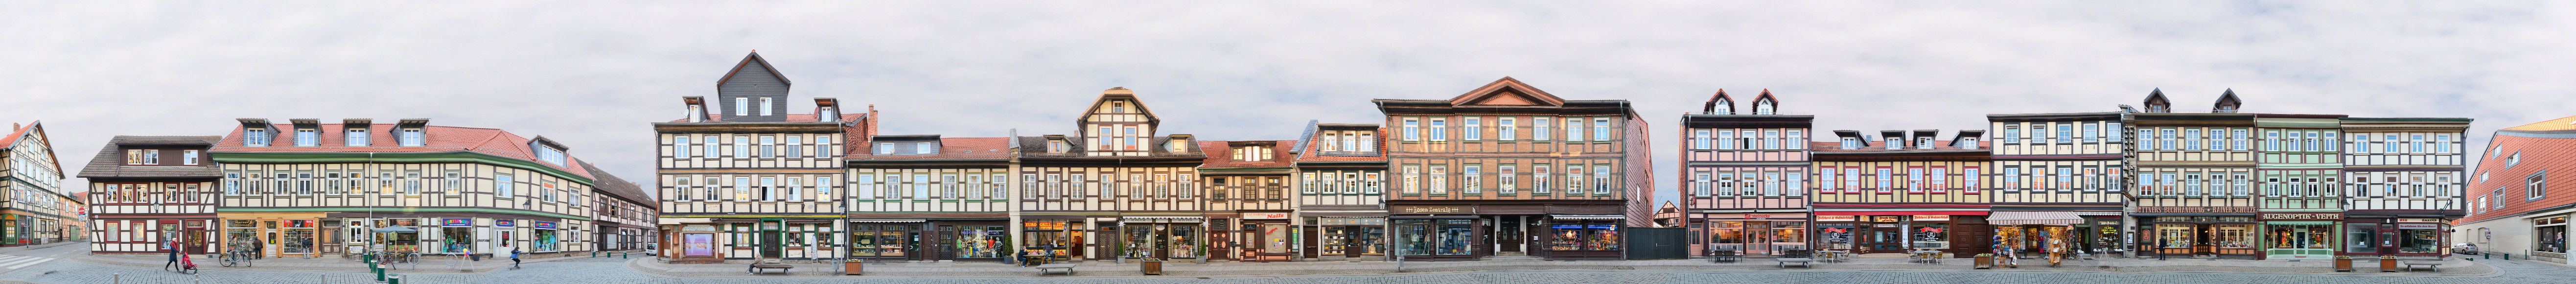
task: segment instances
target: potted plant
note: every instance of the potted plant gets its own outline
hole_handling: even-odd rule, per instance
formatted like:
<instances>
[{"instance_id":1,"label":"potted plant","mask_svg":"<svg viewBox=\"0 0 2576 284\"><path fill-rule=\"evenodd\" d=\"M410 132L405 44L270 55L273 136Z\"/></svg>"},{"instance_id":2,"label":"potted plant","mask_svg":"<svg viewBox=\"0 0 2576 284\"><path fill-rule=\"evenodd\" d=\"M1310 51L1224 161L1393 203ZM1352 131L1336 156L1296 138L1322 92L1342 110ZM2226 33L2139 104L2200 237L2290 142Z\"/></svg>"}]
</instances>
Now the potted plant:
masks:
<instances>
[{"instance_id":1,"label":"potted plant","mask_svg":"<svg viewBox=\"0 0 2576 284\"><path fill-rule=\"evenodd\" d=\"M1972 269L1992 269L1995 255L1991 253L1987 253L1983 254L1978 254L1974 256L1974 265Z\"/></svg>"},{"instance_id":2,"label":"potted plant","mask_svg":"<svg viewBox=\"0 0 2576 284\"><path fill-rule=\"evenodd\" d=\"M2349 272L2353 271L2352 261L2350 256L2344 255L2338 255L2334 257L2334 268L2336 272Z\"/></svg>"},{"instance_id":3,"label":"potted plant","mask_svg":"<svg viewBox=\"0 0 2576 284\"><path fill-rule=\"evenodd\" d=\"M2380 261L2380 268L2382 272L2397 272L2397 257L2393 255L2382 255Z\"/></svg>"},{"instance_id":4,"label":"potted plant","mask_svg":"<svg viewBox=\"0 0 2576 284\"><path fill-rule=\"evenodd\" d=\"M1139 268L1141 274L1150 275L1163 275L1163 260L1159 258L1141 258L1139 262L1140 264Z\"/></svg>"}]
</instances>

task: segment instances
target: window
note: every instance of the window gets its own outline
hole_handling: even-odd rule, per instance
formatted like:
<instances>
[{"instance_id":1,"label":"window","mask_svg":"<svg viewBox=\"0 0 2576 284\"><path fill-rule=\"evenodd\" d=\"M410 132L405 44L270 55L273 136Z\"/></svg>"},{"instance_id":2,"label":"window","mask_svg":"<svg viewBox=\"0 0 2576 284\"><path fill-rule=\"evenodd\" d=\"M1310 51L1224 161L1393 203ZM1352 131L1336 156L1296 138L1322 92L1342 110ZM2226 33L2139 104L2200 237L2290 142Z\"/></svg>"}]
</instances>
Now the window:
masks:
<instances>
[{"instance_id":1,"label":"window","mask_svg":"<svg viewBox=\"0 0 2576 284\"><path fill-rule=\"evenodd\" d=\"M1928 187L1932 193L1944 193L1948 190L1948 185L1947 181L1949 177L1946 172L1947 168L1943 167L1930 168Z\"/></svg>"},{"instance_id":2,"label":"window","mask_svg":"<svg viewBox=\"0 0 2576 284\"><path fill-rule=\"evenodd\" d=\"M1506 141L1515 140L1515 136L1517 128L1514 117L1503 117L1499 119L1497 134L1497 139Z\"/></svg>"},{"instance_id":3,"label":"window","mask_svg":"<svg viewBox=\"0 0 2576 284\"><path fill-rule=\"evenodd\" d=\"M2507 157L2507 168L2509 169L2514 166L2518 165L2519 161L2519 155L2521 151L2515 151L2514 153Z\"/></svg>"},{"instance_id":4,"label":"window","mask_svg":"<svg viewBox=\"0 0 2576 284\"><path fill-rule=\"evenodd\" d=\"M749 97L736 97L734 103L735 101L732 114L736 116L748 116L750 113L748 108L749 104Z\"/></svg>"},{"instance_id":5,"label":"window","mask_svg":"<svg viewBox=\"0 0 2576 284\"><path fill-rule=\"evenodd\" d=\"M318 132L316 129L308 128L298 128L294 136L295 146L300 147L309 147L318 146Z\"/></svg>"},{"instance_id":6,"label":"window","mask_svg":"<svg viewBox=\"0 0 2576 284\"><path fill-rule=\"evenodd\" d=\"M2066 144L2074 143L2075 135L2073 131L2074 124L2070 123L2053 123L2057 131L2056 140L2057 143Z\"/></svg>"},{"instance_id":7,"label":"window","mask_svg":"<svg viewBox=\"0 0 2576 284\"><path fill-rule=\"evenodd\" d=\"M1821 192L1828 193L1836 192L1838 188L1836 185L1837 176L1838 172L1836 168L1821 168L1819 179L1821 180L1820 187Z\"/></svg>"},{"instance_id":8,"label":"window","mask_svg":"<svg viewBox=\"0 0 2576 284\"><path fill-rule=\"evenodd\" d=\"M1429 141L1447 141L1446 131L1447 125L1445 119L1440 119L1436 118L1429 121Z\"/></svg>"},{"instance_id":9,"label":"window","mask_svg":"<svg viewBox=\"0 0 2576 284\"><path fill-rule=\"evenodd\" d=\"M1464 136L1463 140L1473 141L1476 140L1482 140L1482 131L1481 119L1478 117L1465 117L1463 125L1465 129L1462 135Z\"/></svg>"},{"instance_id":10,"label":"window","mask_svg":"<svg viewBox=\"0 0 2576 284\"><path fill-rule=\"evenodd\" d=\"M2008 166L2003 169L2003 176L2005 184L2004 189L2008 191L2016 191L2023 190L2022 177L2020 173L2021 167L2015 166Z\"/></svg>"},{"instance_id":11,"label":"window","mask_svg":"<svg viewBox=\"0 0 2576 284\"><path fill-rule=\"evenodd\" d=\"M2083 133L2084 143L2099 143L2101 136L2101 124L2097 123L2088 122L2083 123L2084 127Z\"/></svg>"},{"instance_id":12,"label":"window","mask_svg":"<svg viewBox=\"0 0 2576 284\"><path fill-rule=\"evenodd\" d=\"M2244 150L2248 150L2249 133L2250 129L2237 128L2239 129L2233 129L2233 145L2232 150L2242 151Z\"/></svg>"},{"instance_id":13,"label":"window","mask_svg":"<svg viewBox=\"0 0 2576 284\"><path fill-rule=\"evenodd\" d=\"M1839 146L1843 150L1855 150L1861 147L1865 146L1860 140L1859 138L1849 137L1843 137Z\"/></svg>"},{"instance_id":14,"label":"window","mask_svg":"<svg viewBox=\"0 0 2576 284\"><path fill-rule=\"evenodd\" d=\"M2184 131L2184 146L2183 150L2196 151L2201 149L2202 140L2201 129L2195 128L2186 128Z\"/></svg>"},{"instance_id":15,"label":"window","mask_svg":"<svg viewBox=\"0 0 2576 284\"><path fill-rule=\"evenodd\" d=\"M1482 182L1481 166L1475 165L1468 165L1463 167L1464 173L1462 181L1464 185L1462 188L1465 194L1481 194Z\"/></svg>"},{"instance_id":16,"label":"window","mask_svg":"<svg viewBox=\"0 0 2576 284\"><path fill-rule=\"evenodd\" d=\"M759 106L760 115L765 116L769 116L774 115L773 108L774 98L766 97L760 98Z\"/></svg>"},{"instance_id":17,"label":"window","mask_svg":"<svg viewBox=\"0 0 2576 284\"><path fill-rule=\"evenodd\" d=\"M1517 172L1515 166L1507 165L1499 166L1499 192L1502 194L1515 194L1517 191Z\"/></svg>"},{"instance_id":18,"label":"window","mask_svg":"<svg viewBox=\"0 0 2576 284\"><path fill-rule=\"evenodd\" d=\"M1611 141L1610 120L1606 118L1595 118L1593 126L1594 128L1594 141Z\"/></svg>"},{"instance_id":19,"label":"window","mask_svg":"<svg viewBox=\"0 0 2576 284\"><path fill-rule=\"evenodd\" d=\"M1982 177L1980 174L1980 169L1975 167L1970 167L1962 169L1963 193L1974 194L1980 193L1981 189L1979 183Z\"/></svg>"},{"instance_id":20,"label":"window","mask_svg":"<svg viewBox=\"0 0 2576 284\"><path fill-rule=\"evenodd\" d=\"M676 158L686 159L694 156L693 150L695 150L695 146L691 145L689 136L675 136L673 142L675 159Z\"/></svg>"},{"instance_id":21,"label":"window","mask_svg":"<svg viewBox=\"0 0 2576 284\"><path fill-rule=\"evenodd\" d=\"M1876 184L1876 191L1883 194L1887 193L1891 193L1891 168L1881 167L1877 169L1875 178Z\"/></svg>"},{"instance_id":22,"label":"window","mask_svg":"<svg viewBox=\"0 0 2576 284\"><path fill-rule=\"evenodd\" d=\"M801 141L802 136L786 136L784 139L787 145L784 149L784 156L791 158L801 158L805 157L802 152L803 149ZM930 152L936 152L934 146Z\"/></svg>"},{"instance_id":23,"label":"window","mask_svg":"<svg viewBox=\"0 0 2576 284\"><path fill-rule=\"evenodd\" d=\"M1551 192L1551 188L1549 182L1552 174L1547 165L1536 165L1532 174L1532 189L1533 194L1547 194Z\"/></svg>"},{"instance_id":24,"label":"window","mask_svg":"<svg viewBox=\"0 0 2576 284\"><path fill-rule=\"evenodd\" d=\"M1802 135L1802 131L1798 130L1788 130L1786 139L1787 147L1786 149L1793 150L1802 150L1807 142Z\"/></svg>"},{"instance_id":25,"label":"window","mask_svg":"<svg viewBox=\"0 0 2576 284\"><path fill-rule=\"evenodd\" d=\"M1430 179L1428 185L1430 194L1447 194L1447 174L1445 166L1430 166Z\"/></svg>"},{"instance_id":26,"label":"window","mask_svg":"<svg viewBox=\"0 0 2576 284\"><path fill-rule=\"evenodd\" d=\"M1706 129L1698 129L1700 130L1695 130L1692 142L1694 146L1693 149L1702 150L1710 150L1711 131Z\"/></svg>"},{"instance_id":27,"label":"window","mask_svg":"<svg viewBox=\"0 0 2576 284\"><path fill-rule=\"evenodd\" d=\"M509 175L496 175L494 178L494 188L496 197L505 198L515 197L515 194L513 190L513 177Z\"/></svg>"},{"instance_id":28,"label":"window","mask_svg":"<svg viewBox=\"0 0 2576 284\"><path fill-rule=\"evenodd\" d=\"M2021 129L2018 124L2004 126L2003 134L2003 143L2020 143Z\"/></svg>"},{"instance_id":29,"label":"window","mask_svg":"<svg viewBox=\"0 0 2576 284\"><path fill-rule=\"evenodd\" d=\"M692 186L690 177L675 177L674 186L671 195L674 197L670 200L683 201L693 200L691 197Z\"/></svg>"},{"instance_id":30,"label":"window","mask_svg":"<svg viewBox=\"0 0 2576 284\"><path fill-rule=\"evenodd\" d=\"M1583 173L1584 167L1577 165L1569 165L1564 167L1565 175L1564 181L1569 195L1582 194L1581 189L1585 187L1584 183L1585 179Z\"/></svg>"},{"instance_id":31,"label":"window","mask_svg":"<svg viewBox=\"0 0 2576 284\"><path fill-rule=\"evenodd\" d=\"M1696 172L1692 184L1693 196L1706 197L1711 196L1710 188L1710 184L1711 173L1704 171Z\"/></svg>"},{"instance_id":32,"label":"window","mask_svg":"<svg viewBox=\"0 0 2576 284\"><path fill-rule=\"evenodd\" d=\"M270 139L267 130L263 129L244 129L243 142L245 147L267 147Z\"/></svg>"},{"instance_id":33,"label":"window","mask_svg":"<svg viewBox=\"0 0 2576 284\"><path fill-rule=\"evenodd\" d=\"M1716 132L1718 133L1716 149L1721 150L1733 150L1737 144L1734 135L1737 132L1730 130L1721 130Z\"/></svg>"},{"instance_id":34,"label":"window","mask_svg":"<svg viewBox=\"0 0 2576 284\"><path fill-rule=\"evenodd\" d=\"M364 128L350 128L345 130L344 141L344 146L369 146L371 137L368 135L368 131Z\"/></svg>"},{"instance_id":35,"label":"window","mask_svg":"<svg viewBox=\"0 0 2576 284\"><path fill-rule=\"evenodd\" d=\"M1773 106L1770 101L1766 100L1756 102L1756 108L1755 115L1774 115L1775 113Z\"/></svg>"},{"instance_id":36,"label":"window","mask_svg":"<svg viewBox=\"0 0 2576 284\"><path fill-rule=\"evenodd\" d=\"M425 142L423 135L423 129L418 127L406 128L401 129L398 139L398 143L402 146L413 147L424 146Z\"/></svg>"},{"instance_id":37,"label":"window","mask_svg":"<svg viewBox=\"0 0 2576 284\"><path fill-rule=\"evenodd\" d=\"M702 158L715 158L719 156L721 152L719 143L721 142L717 136L702 136L701 139L703 147L699 152L699 153Z\"/></svg>"},{"instance_id":38,"label":"window","mask_svg":"<svg viewBox=\"0 0 2576 284\"><path fill-rule=\"evenodd\" d=\"M550 147L541 146L535 147L539 160L557 165L566 165L565 156L562 150Z\"/></svg>"},{"instance_id":39,"label":"window","mask_svg":"<svg viewBox=\"0 0 2576 284\"><path fill-rule=\"evenodd\" d=\"M182 150L183 154L181 163L184 165L199 165L199 150Z\"/></svg>"},{"instance_id":40,"label":"window","mask_svg":"<svg viewBox=\"0 0 2576 284\"><path fill-rule=\"evenodd\" d=\"M2161 143L2160 149L2165 150L2177 150L2181 148L2177 147L2176 129L2172 128L2160 128L2161 134L2160 139Z\"/></svg>"},{"instance_id":41,"label":"window","mask_svg":"<svg viewBox=\"0 0 2576 284\"><path fill-rule=\"evenodd\" d=\"M1364 189L1366 190L1366 194L1380 194L1382 189L1380 175L1381 174L1372 172L1373 173L1367 173L1367 177L1365 179ZM1545 191L1542 187L1539 191Z\"/></svg>"},{"instance_id":42,"label":"window","mask_svg":"<svg viewBox=\"0 0 2576 284\"><path fill-rule=\"evenodd\" d=\"M1781 149L1780 131L1776 130L1764 130L1764 150L1776 150Z\"/></svg>"},{"instance_id":43,"label":"window","mask_svg":"<svg viewBox=\"0 0 2576 284\"><path fill-rule=\"evenodd\" d=\"M1548 117L1533 117L1533 129L1531 139L1537 141L1545 141L1549 140L1550 130L1550 122Z\"/></svg>"},{"instance_id":44,"label":"window","mask_svg":"<svg viewBox=\"0 0 2576 284\"><path fill-rule=\"evenodd\" d=\"M2526 178L2526 189L2527 195L2526 200L2536 200L2545 196L2545 171L2544 173L2532 175Z\"/></svg>"},{"instance_id":45,"label":"window","mask_svg":"<svg viewBox=\"0 0 2576 284\"><path fill-rule=\"evenodd\" d=\"M2425 153L2425 147L2424 135L2420 134L2412 134L2409 143L2409 153Z\"/></svg>"},{"instance_id":46,"label":"window","mask_svg":"<svg viewBox=\"0 0 2576 284\"><path fill-rule=\"evenodd\" d=\"M447 195L456 195L461 194L461 185L463 182L462 176L460 171L447 171L443 173L443 179L440 181L443 193Z\"/></svg>"},{"instance_id":47,"label":"window","mask_svg":"<svg viewBox=\"0 0 2576 284\"><path fill-rule=\"evenodd\" d=\"M1605 195L1610 193L1611 188L1615 187L1611 180L1610 173L1612 172L1608 166L1595 166L1593 170L1594 178L1594 193L1597 195Z\"/></svg>"},{"instance_id":48,"label":"window","mask_svg":"<svg viewBox=\"0 0 2576 284\"><path fill-rule=\"evenodd\" d=\"M1787 180L1785 191L1787 196L1801 196L1805 190L1803 186L1803 175L1798 172L1790 172L1786 174Z\"/></svg>"},{"instance_id":49,"label":"window","mask_svg":"<svg viewBox=\"0 0 2576 284\"><path fill-rule=\"evenodd\" d=\"M2337 146L2341 143L2338 140L2340 136L2336 132L2328 131L2321 134L2313 132L2308 135L2318 141L2320 147L2314 150L2329 152L2337 151Z\"/></svg>"},{"instance_id":50,"label":"window","mask_svg":"<svg viewBox=\"0 0 2576 284\"><path fill-rule=\"evenodd\" d=\"M1419 186L1420 177L1419 166L1408 165L1404 167L1403 180L1401 185L1403 194L1419 194Z\"/></svg>"},{"instance_id":51,"label":"window","mask_svg":"<svg viewBox=\"0 0 2576 284\"><path fill-rule=\"evenodd\" d=\"M1420 130L1418 126L1418 121L1413 119L1407 119L1403 121L1403 141L1420 141Z\"/></svg>"}]
</instances>

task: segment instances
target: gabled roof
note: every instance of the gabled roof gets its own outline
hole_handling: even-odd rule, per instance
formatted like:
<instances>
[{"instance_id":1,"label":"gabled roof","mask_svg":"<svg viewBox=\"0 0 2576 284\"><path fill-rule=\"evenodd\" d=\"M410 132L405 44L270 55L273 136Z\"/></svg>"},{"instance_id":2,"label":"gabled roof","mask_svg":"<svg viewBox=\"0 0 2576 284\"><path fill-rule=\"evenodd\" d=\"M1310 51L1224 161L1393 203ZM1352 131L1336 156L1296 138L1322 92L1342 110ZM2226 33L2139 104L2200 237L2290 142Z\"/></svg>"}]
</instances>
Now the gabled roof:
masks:
<instances>
[{"instance_id":1,"label":"gabled roof","mask_svg":"<svg viewBox=\"0 0 2576 284\"><path fill-rule=\"evenodd\" d=\"M1565 100L1533 87L1511 77L1507 76L1448 100L1453 105L1528 105L1561 106L1565 104Z\"/></svg>"},{"instance_id":2,"label":"gabled roof","mask_svg":"<svg viewBox=\"0 0 2576 284\"><path fill-rule=\"evenodd\" d=\"M2162 94L2160 88L2151 91L2148 97L2143 102L2147 108L2147 112L2164 112L2168 113L2172 111L2170 101L2166 96Z\"/></svg>"},{"instance_id":3,"label":"gabled roof","mask_svg":"<svg viewBox=\"0 0 2576 284\"><path fill-rule=\"evenodd\" d=\"M220 178L220 169L218 164L209 162L196 166L124 166L124 148L138 146L176 146L207 147L220 140L221 136L115 136L101 150L76 176L84 178ZM183 157L173 154L164 154L168 157Z\"/></svg>"},{"instance_id":4,"label":"gabled roof","mask_svg":"<svg viewBox=\"0 0 2576 284\"><path fill-rule=\"evenodd\" d=\"M1754 100L1758 105L1759 102L1768 101L1772 102L1776 112L1778 105L1778 101L1775 96L1766 89L1763 89L1759 94Z\"/></svg>"},{"instance_id":5,"label":"gabled roof","mask_svg":"<svg viewBox=\"0 0 2576 284\"><path fill-rule=\"evenodd\" d=\"M2498 131L2502 132L2508 131L2517 132L2551 131L2552 132L2576 130L2576 116L2570 116L2517 126L2504 128Z\"/></svg>"},{"instance_id":6,"label":"gabled roof","mask_svg":"<svg viewBox=\"0 0 2576 284\"><path fill-rule=\"evenodd\" d=\"M1159 118L1140 99L1135 96L1133 91L1122 87L1114 87L1103 91L1101 95L1083 110L1082 114L1076 117L1077 128L1075 133L1083 133L1083 123L1088 121L1090 115L1095 113L1105 102L1115 99L1125 100L1133 104L1138 114L1144 116L1148 126L1152 126L1154 131L1160 131Z\"/></svg>"},{"instance_id":7,"label":"gabled roof","mask_svg":"<svg viewBox=\"0 0 2576 284\"><path fill-rule=\"evenodd\" d=\"M1372 142L1374 154L1365 156L1351 155L1328 155L1313 145L1320 143L1329 143L1316 140L1323 137L1319 134L1306 136L1304 142L1298 143L1298 147L1302 149L1297 155L1297 162L1382 162L1387 160L1385 152L1384 140L1387 134L1387 130L1374 124L1313 124L1308 127L1308 133L1320 132L1320 128L1327 127L1343 128L1354 127L1370 127L1377 133L1369 138L1381 140Z\"/></svg>"},{"instance_id":8,"label":"gabled roof","mask_svg":"<svg viewBox=\"0 0 2576 284\"><path fill-rule=\"evenodd\" d=\"M1007 137L950 138L942 137L938 139L940 152L933 154L886 155L874 155L873 141L867 151L854 151L843 157L853 163L864 163L870 160L949 160L972 159L1007 159L1016 154L1009 144L1011 139ZM893 135L880 135L881 138Z\"/></svg>"},{"instance_id":9,"label":"gabled roof","mask_svg":"<svg viewBox=\"0 0 2576 284\"><path fill-rule=\"evenodd\" d=\"M31 122L25 125L11 130L9 135L0 138L0 150L10 149L15 147L17 142L23 137L30 136L39 136L38 139L51 144L51 139L44 137L46 133L40 130L42 124L41 120ZM54 153L51 149L46 149L47 159L53 162L53 166L58 172L62 169L58 155Z\"/></svg>"},{"instance_id":10,"label":"gabled roof","mask_svg":"<svg viewBox=\"0 0 2576 284\"><path fill-rule=\"evenodd\" d=\"M2213 112L2223 112L2227 113L2240 112L2242 103L2238 96L2233 93L2232 88L2225 91L2215 102L2212 108Z\"/></svg>"},{"instance_id":11,"label":"gabled roof","mask_svg":"<svg viewBox=\"0 0 2576 284\"><path fill-rule=\"evenodd\" d=\"M792 86L792 81L787 78L768 63L754 50L749 54L734 67L727 72L715 85L722 85L730 80L744 68L755 66L764 71L769 73L783 83Z\"/></svg>"},{"instance_id":12,"label":"gabled roof","mask_svg":"<svg viewBox=\"0 0 2576 284\"><path fill-rule=\"evenodd\" d=\"M1714 112L1716 108L1719 104L1724 104L1728 105L1729 113L1718 115L1724 115L1733 114L1736 110L1731 98L1723 89L1719 89L1704 105L1703 112Z\"/></svg>"}]
</instances>

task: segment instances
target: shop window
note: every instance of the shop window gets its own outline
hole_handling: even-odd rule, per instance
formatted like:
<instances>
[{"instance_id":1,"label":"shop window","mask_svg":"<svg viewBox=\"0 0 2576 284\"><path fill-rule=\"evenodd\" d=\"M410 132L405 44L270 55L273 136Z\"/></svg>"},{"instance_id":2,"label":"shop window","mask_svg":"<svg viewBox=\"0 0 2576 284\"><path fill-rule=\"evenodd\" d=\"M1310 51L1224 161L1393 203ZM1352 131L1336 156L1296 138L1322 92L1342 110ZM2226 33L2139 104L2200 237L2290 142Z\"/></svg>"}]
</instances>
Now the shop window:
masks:
<instances>
[{"instance_id":1,"label":"shop window","mask_svg":"<svg viewBox=\"0 0 2576 284\"><path fill-rule=\"evenodd\" d=\"M1950 234L1948 224L1942 223L1913 223L1913 227L1911 230L1912 247L1919 249L1945 249L1950 248Z\"/></svg>"},{"instance_id":2,"label":"shop window","mask_svg":"<svg viewBox=\"0 0 2576 284\"><path fill-rule=\"evenodd\" d=\"M2253 248L2254 244L2253 225L2247 224L2231 224L2227 225L2216 225L2216 229L2212 237L2214 243L2221 248L2237 249L2238 248Z\"/></svg>"},{"instance_id":3,"label":"shop window","mask_svg":"<svg viewBox=\"0 0 2576 284\"><path fill-rule=\"evenodd\" d=\"M1739 221L1722 221L1712 223L1713 227L1710 228L1711 250L1726 251L1741 251L1745 242L1745 236L1743 230L1743 222Z\"/></svg>"},{"instance_id":4,"label":"shop window","mask_svg":"<svg viewBox=\"0 0 2576 284\"><path fill-rule=\"evenodd\" d=\"M2550 218L2557 223L2543 226L2535 229L2533 249L2540 252L2563 253L2567 252L2566 248L2567 242L2567 227L2564 223L2564 217Z\"/></svg>"},{"instance_id":5,"label":"shop window","mask_svg":"<svg viewBox=\"0 0 2576 284\"><path fill-rule=\"evenodd\" d=\"M2157 243L2159 248L2190 248L2195 241L2193 231L2192 225L2186 224L2158 224L2156 227L2156 232L2158 239Z\"/></svg>"},{"instance_id":6,"label":"shop window","mask_svg":"<svg viewBox=\"0 0 2576 284\"><path fill-rule=\"evenodd\" d=\"M2271 230L2267 237L2272 248L2288 248L2317 249L2326 248L2331 235L2331 230L2322 225L2272 225Z\"/></svg>"},{"instance_id":7,"label":"shop window","mask_svg":"<svg viewBox=\"0 0 2576 284\"><path fill-rule=\"evenodd\" d=\"M2347 252L2354 253L2375 253L2378 246L2377 235L2379 224L2371 223L2354 223L2349 225L2346 231L2347 239L2345 240Z\"/></svg>"}]
</instances>

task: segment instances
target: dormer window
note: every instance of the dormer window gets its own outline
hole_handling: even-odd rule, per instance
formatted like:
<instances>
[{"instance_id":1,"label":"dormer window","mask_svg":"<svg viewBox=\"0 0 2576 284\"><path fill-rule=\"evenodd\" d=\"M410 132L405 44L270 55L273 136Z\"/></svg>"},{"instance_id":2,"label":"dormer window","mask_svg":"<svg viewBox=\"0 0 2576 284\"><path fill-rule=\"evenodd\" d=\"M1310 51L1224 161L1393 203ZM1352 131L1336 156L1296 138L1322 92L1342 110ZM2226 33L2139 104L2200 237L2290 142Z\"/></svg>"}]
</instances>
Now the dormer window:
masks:
<instances>
[{"instance_id":1,"label":"dormer window","mask_svg":"<svg viewBox=\"0 0 2576 284\"><path fill-rule=\"evenodd\" d=\"M760 98L759 111L761 116L769 116L774 115L773 108L773 98L763 97L765 98Z\"/></svg>"},{"instance_id":2,"label":"dormer window","mask_svg":"<svg viewBox=\"0 0 2576 284\"><path fill-rule=\"evenodd\" d=\"M1732 105L1731 101L1721 101L1714 105L1711 114L1724 115L1729 115L1733 114Z\"/></svg>"},{"instance_id":3,"label":"dormer window","mask_svg":"<svg viewBox=\"0 0 2576 284\"><path fill-rule=\"evenodd\" d=\"M1167 141L1166 151L1171 152L1188 152L1187 144L1188 146L1189 144L1186 139L1175 138Z\"/></svg>"},{"instance_id":4,"label":"dormer window","mask_svg":"<svg viewBox=\"0 0 2576 284\"><path fill-rule=\"evenodd\" d=\"M558 148L539 146L536 153L539 160L556 165L566 165L566 156L563 150Z\"/></svg>"},{"instance_id":5,"label":"dormer window","mask_svg":"<svg viewBox=\"0 0 2576 284\"><path fill-rule=\"evenodd\" d=\"M1757 115L1775 115L1774 107L1771 101L1765 100L1757 102L1755 113Z\"/></svg>"},{"instance_id":6,"label":"dormer window","mask_svg":"<svg viewBox=\"0 0 2576 284\"><path fill-rule=\"evenodd\" d=\"M688 122L703 122L706 115L701 105L688 105L685 115Z\"/></svg>"},{"instance_id":7,"label":"dormer window","mask_svg":"<svg viewBox=\"0 0 2576 284\"><path fill-rule=\"evenodd\" d=\"M1976 138L1960 138L1958 147L1962 149L1966 149L1973 150L1979 147L1977 143Z\"/></svg>"},{"instance_id":8,"label":"dormer window","mask_svg":"<svg viewBox=\"0 0 2576 284\"><path fill-rule=\"evenodd\" d=\"M749 98L745 97L737 97L734 101L734 105L732 115L737 116L745 116L749 115Z\"/></svg>"},{"instance_id":9,"label":"dormer window","mask_svg":"<svg viewBox=\"0 0 2576 284\"><path fill-rule=\"evenodd\" d=\"M1839 147L1843 150L1856 150L1865 146L1860 138L1846 137L1841 139Z\"/></svg>"},{"instance_id":10,"label":"dormer window","mask_svg":"<svg viewBox=\"0 0 2576 284\"><path fill-rule=\"evenodd\" d=\"M1048 141L1046 151L1049 153L1065 153L1069 151L1069 143L1060 139L1050 139Z\"/></svg>"},{"instance_id":11,"label":"dormer window","mask_svg":"<svg viewBox=\"0 0 2576 284\"><path fill-rule=\"evenodd\" d=\"M296 147L309 147L318 146L318 130L311 128L297 128L294 139Z\"/></svg>"},{"instance_id":12,"label":"dormer window","mask_svg":"<svg viewBox=\"0 0 2576 284\"><path fill-rule=\"evenodd\" d=\"M1272 160L1273 151L1270 146L1245 146L1241 147L1235 147L1232 154L1235 161L1263 161Z\"/></svg>"},{"instance_id":13,"label":"dormer window","mask_svg":"<svg viewBox=\"0 0 2576 284\"><path fill-rule=\"evenodd\" d=\"M928 142L920 142L915 144L917 151L913 154L934 154L938 152L939 144Z\"/></svg>"},{"instance_id":14,"label":"dormer window","mask_svg":"<svg viewBox=\"0 0 2576 284\"><path fill-rule=\"evenodd\" d=\"M416 127L402 128L398 135L398 142L401 146L412 147L425 146L424 132L422 128Z\"/></svg>"},{"instance_id":15,"label":"dormer window","mask_svg":"<svg viewBox=\"0 0 2576 284\"><path fill-rule=\"evenodd\" d=\"M267 147L271 139L267 129L265 128L244 129L243 142L245 147Z\"/></svg>"},{"instance_id":16,"label":"dormer window","mask_svg":"<svg viewBox=\"0 0 2576 284\"><path fill-rule=\"evenodd\" d=\"M344 141L346 146L369 146L371 141L366 128L350 128L345 130Z\"/></svg>"},{"instance_id":17,"label":"dormer window","mask_svg":"<svg viewBox=\"0 0 2576 284\"><path fill-rule=\"evenodd\" d=\"M1888 150L1898 150L1903 149L1904 145L1902 138L1890 137L1884 139L1883 144L1884 148Z\"/></svg>"},{"instance_id":18,"label":"dormer window","mask_svg":"<svg viewBox=\"0 0 2576 284\"><path fill-rule=\"evenodd\" d=\"M1915 145L1917 149L1932 149L1936 146L1932 142L1933 138L1928 137L1917 138Z\"/></svg>"},{"instance_id":19,"label":"dormer window","mask_svg":"<svg viewBox=\"0 0 2576 284\"><path fill-rule=\"evenodd\" d=\"M125 165L160 165L158 155L160 150L152 149L129 149L125 151L126 157Z\"/></svg>"},{"instance_id":20,"label":"dormer window","mask_svg":"<svg viewBox=\"0 0 2576 284\"><path fill-rule=\"evenodd\" d=\"M818 119L822 122L838 122L839 116L834 108L830 107L824 107L819 110L818 114Z\"/></svg>"}]
</instances>

